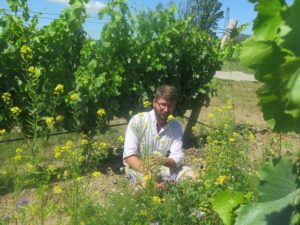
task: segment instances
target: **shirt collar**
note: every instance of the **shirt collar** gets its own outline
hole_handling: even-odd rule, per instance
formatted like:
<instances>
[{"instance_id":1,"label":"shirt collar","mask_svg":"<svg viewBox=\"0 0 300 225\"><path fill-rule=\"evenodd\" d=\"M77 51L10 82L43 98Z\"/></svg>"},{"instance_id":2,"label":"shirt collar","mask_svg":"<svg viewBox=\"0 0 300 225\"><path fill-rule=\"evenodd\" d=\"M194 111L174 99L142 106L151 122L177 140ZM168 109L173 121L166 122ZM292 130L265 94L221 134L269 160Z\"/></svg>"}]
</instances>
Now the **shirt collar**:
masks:
<instances>
[{"instance_id":1,"label":"shirt collar","mask_svg":"<svg viewBox=\"0 0 300 225\"><path fill-rule=\"evenodd\" d=\"M150 112L151 121L153 121L155 122L151 125L156 128L157 120L156 115L154 110L153 108ZM159 133L160 133L168 129L169 126L167 122L161 129Z\"/></svg>"}]
</instances>

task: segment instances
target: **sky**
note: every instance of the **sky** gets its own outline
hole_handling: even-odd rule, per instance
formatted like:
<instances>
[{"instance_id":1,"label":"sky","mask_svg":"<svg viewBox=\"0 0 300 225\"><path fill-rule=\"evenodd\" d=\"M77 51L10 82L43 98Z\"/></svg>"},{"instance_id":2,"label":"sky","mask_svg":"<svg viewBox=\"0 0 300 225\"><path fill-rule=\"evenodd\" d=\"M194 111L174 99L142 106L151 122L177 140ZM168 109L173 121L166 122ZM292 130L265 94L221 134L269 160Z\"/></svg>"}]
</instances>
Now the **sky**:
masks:
<instances>
[{"instance_id":1,"label":"sky","mask_svg":"<svg viewBox=\"0 0 300 225\"><path fill-rule=\"evenodd\" d=\"M238 22L238 26L245 24L249 24L249 27L242 32L246 34L251 34L252 23L256 16L256 12L254 10L254 5L246 0L219 0L222 4L222 9L225 15L226 9L229 8L229 19L236 19ZM30 9L32 13L39 12L43 13L39 19L39 26L43 26L50 23L54 18L58 17L59 13L66 7L68 6L68 0L27 0ZM98 39L103 25L107 20L99 21L97 13L101 8L105 6L105 0L90 0L86 7L87 11L90 16L87 20L85 24L85 29L88 34L93 38ZM157 4L161 3L164 5L168 4L169 0L127 0L128 4L136 9L154 8ZM218 25L220 30L217 31L221 34L223 29L227 26L226 22L225 17L219 21ZM0 8L8 9L8 4L7 6L6 0L0 0ZM294 0L287 0L288 3L290 3ZM175 0L175 2L179 2L181 0Z\"/></svg>"}]
</instances>

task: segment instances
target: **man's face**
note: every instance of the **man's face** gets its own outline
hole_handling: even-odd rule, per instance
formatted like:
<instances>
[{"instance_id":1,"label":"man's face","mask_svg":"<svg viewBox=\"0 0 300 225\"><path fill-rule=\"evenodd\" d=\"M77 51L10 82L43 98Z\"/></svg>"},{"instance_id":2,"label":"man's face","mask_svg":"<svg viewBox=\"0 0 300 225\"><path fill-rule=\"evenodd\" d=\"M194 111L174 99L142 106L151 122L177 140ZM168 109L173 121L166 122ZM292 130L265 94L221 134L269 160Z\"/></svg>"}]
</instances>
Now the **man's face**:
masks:
<instances>
[{"instance_id":1,"label":"man's face","mask_svg":"<svg viewBox=\"0 0 300 225\"><path fill-rule=\"evenodd\" d=\"M175 108L175 102L169 102L162 97L153 100L153 107L155 111L157 118L158 119L162 121L166 122L169 115L172 114Z\"/></svg>"}]
</instances>

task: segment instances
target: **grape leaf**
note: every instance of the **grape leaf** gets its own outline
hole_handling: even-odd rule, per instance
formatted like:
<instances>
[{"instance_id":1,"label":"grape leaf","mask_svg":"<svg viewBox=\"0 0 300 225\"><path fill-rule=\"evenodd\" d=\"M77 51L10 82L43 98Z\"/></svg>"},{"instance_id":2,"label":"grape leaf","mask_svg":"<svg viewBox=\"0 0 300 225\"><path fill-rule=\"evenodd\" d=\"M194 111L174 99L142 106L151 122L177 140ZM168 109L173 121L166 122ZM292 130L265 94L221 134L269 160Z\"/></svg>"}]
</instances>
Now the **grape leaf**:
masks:
<instances>
[{"instance_id":1,"label":"grape leaf","mask_svg":"<svg viewBox=\"0 0 300 225\"><path fill-rule=\"evenodd\" d=\"M259 225L263 224L265 225L270 224L274 225L289 224L297 224L295 213L295 208L299 203L295 201L299 191L297 188L296 175L293 170L293 165L287 158L282 158L274 162L265 164L258 173L260 181L259 191L260 197L259 202L251 203L243 206L236 211L237 216L235 225L246 225L255 224Z\"/></svg>"},{"instance_id":2,"label":"grape leaf","mask_svg":"<svg viewBox=\"0 0 300 225\"><path fill-rule=\"evenodd\" d=\"M261 105L264 117L271 129L275 131L282 132L287 132L291 131L300 132L300 113L299 82L300 70L299 72L300 63L300 59L291 60L283 64L277 69L276 73L270 74L268 76L264 76L261 80L265 81L264 86L257 91L259 98L259 104Z\"/></svg>"},{"instance_id":3,"label":"grape leaf","mask_svg":"<svg viewBox=\"0 0 300 225\"><path fill-rule=\"evenodd\" d=\"M282 157L282 159L275 161L272 163L268 163L264 165L258 173L258 176L261 182L259 189L260 195L259 201L261 202L277 200L283 198L291 193L295 192L297 188L296 179L296 175L293 171L292 164L288 159Z\"/></svg>"},{"instance_id":4,"label":"grape leaf","mask_svg":"<svg viewBox=\"0 0 300 225\"><path fill-rule=\"evenodd\" d=\"M237 215L238 215L236 219L235 225L271 225L296 224L294 217L292 204L295 198L296 193L292 193L282 198L277 200L265 202L256 203L252 203L243 206L236 211Z\"/></svg>"},{"instance_id":5,"label":"grape leaf","mask_svg":"<svg viewBox=\"0 0 300 225\"><path fill-rule=\"evenodd\" d=\"M253 39L249 39L243 43L243 47L241 52L240 59L241 63L257 71L256 75L256 79L260 81L264 81L264 75L271 73L276 70L279 65L284 62L284 56L286 55L274 42L270 41L257 41Z\"/></svg>"},{"instance_id":6,"label":"grape leaf","mask_svg":"<svg viewBox=\"0 0 300 225\"><path fill-rule=\"evenodd\" d=\"M284 22L280 29L285 32L280 33L282 37L283 35L283 40L284 40L281 46L290 50L293 51L296 56L300 56L300 41L299 43L300 31L299 21L300 15L300 0L295 0L292 6L283 12Z\"/></svg>"},{"instance_id":7,"label":"grape leaf","mask_svg":"<svg viewBox=\"0 0 300 225\"><path fill-rule=\"evenodd\" d=\"M235 208L244 201L244 198L242 194L238 192L226 191L224 191L215 196L212 203L213 208L220 216L225 224L225 225L229 225L232 224L233 218L232 212L234 208Z\"/></svg>"},{"instance_id":8,"label":"grape leaf","mask_svg":"<svg viewBox=\"0 0 300 225\"><path fill-rule=\"evenodd\" d=\"M264 118L273 130L279 132L289 132L291 131L300 132L300 80L299 59L300 47L299 43L300 35L300 28L296 22L300 16L300 0L294 1L293 5L289 6L282 0L252 0L253 3L257 3L256 8L258 15L254 22L254 35L250 39L243 43L243 47L241 52L240 59L241 63L255 70L255 78L265 84L257 91L259 102L262 108Z\"/></svg>"},{"instance_id":9,"label":"grape leaf","mask_svg":"<svg viewBox=\"0 0 300 225\"><path fill-rule=\"evenodd\" d=\"M286 5L284 0L260 0L257 4L255 8L255 9L258 13L258 15L254 21L253 30L257 40L274 40L278 32L278 30L282 22L282 18L281 13L284 5Z\"/></svg>"}]
</instances>

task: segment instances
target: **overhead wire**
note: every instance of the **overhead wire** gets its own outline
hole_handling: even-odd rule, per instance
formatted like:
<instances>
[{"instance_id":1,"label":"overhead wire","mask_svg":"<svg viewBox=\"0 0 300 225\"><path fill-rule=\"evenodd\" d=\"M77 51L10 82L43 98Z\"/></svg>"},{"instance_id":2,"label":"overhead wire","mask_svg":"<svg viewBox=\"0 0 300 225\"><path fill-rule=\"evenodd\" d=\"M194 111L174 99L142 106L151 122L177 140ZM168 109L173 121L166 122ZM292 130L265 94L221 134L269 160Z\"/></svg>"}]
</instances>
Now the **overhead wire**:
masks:
<instances>
[{"instance_id":1,"label":"overhead wire","mask_svg":"<svg viewBox=\"0 0 300 225\"><path fill-rule=\"evenodd\" d=\"M39 19L52 20L58 19L60 17L48 17L42 16L43 15L50 15L54 16L58 16L62 15L58 13L53 13L49 12L45 13L33 11L28 12L31 14L36 14L34 15L40 14L41 14L42 15L41 16L35 16ZM109 22L109 18L104 18L98 21L87 21L90 19L99 19L96 17L87 17L85 23L90 24L108 24L106 23ZM6 11L13 12L12 10L4 8L1 8L0 10L4 10ZM102 20L106 20L108 22L102 22L100 21ZM0 13L0 15L5 15L4 13ZM23 11L18 11L21 12Z\"/></svg>"}]
</instances>

